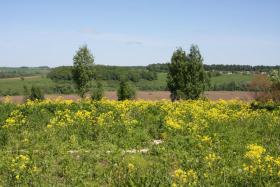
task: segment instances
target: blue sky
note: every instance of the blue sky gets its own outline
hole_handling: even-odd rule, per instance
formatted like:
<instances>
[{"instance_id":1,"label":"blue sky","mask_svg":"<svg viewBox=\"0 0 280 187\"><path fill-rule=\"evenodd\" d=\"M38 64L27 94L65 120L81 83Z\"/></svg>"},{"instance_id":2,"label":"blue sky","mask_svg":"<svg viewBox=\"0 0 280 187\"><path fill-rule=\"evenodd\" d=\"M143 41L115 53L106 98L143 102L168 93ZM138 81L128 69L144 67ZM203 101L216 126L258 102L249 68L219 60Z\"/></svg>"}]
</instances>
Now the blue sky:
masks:
<instances>
[{"instance_id":1,"label":"blue sky","mask_svg":"<svg viewBox=\"0 0 280 187\"><path fill-rule=\"evenodd\" d=\"M95 63L113 65L145 65L153 63L161 63L169 61L174 50L178 47L188 50L191 44L198 44L206 64L238 64L261 65L280 65L280 1L276 0L137 0L46 0L0 0L0 66L39 66L46 65L52 67L62 65L71 65L73 56L78 47L84 44L88 45L95 57Z\"/></svg>"}]
</instances>

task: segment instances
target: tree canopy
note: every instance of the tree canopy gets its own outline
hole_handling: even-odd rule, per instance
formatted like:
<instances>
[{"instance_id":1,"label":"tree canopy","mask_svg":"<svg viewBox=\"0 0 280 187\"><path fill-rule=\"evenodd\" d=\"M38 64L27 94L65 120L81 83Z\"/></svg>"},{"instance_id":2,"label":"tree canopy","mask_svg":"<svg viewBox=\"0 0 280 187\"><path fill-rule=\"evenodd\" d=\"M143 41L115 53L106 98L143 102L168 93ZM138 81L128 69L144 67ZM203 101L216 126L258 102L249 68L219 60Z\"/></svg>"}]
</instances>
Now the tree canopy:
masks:
<instances>
[{"instance_id":1,"label":"tree canopy","mask_svg":"<svg viewBox=\"0 0 280 187\"><path fill-rule=\"evenodd\" d=\"M167 86L171 94L171 100L186 99L197 99L200 95L205 89L207 84L208 79L203 67L203 59L200 53L199 49L196 45L192 45L188 54L181 48L177 49L173 54L171 59L171 63L168 64Z\"/></svg>"}]
</instances>

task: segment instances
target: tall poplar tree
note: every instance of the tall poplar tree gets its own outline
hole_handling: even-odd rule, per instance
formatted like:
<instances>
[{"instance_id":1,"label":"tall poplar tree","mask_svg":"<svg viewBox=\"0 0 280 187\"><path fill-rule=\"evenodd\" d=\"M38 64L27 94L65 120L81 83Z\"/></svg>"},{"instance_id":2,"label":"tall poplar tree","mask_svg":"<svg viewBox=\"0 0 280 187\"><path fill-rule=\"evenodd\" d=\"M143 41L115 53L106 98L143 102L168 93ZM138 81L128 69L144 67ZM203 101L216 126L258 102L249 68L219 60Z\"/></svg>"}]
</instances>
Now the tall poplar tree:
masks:
<instances>
[{"instance_id":1,"label":"tall poplar tree","mask_svg":"<svg viewBox=\"0 0 280 187\"><path fill-rule=\"evenodd\" d=\"M94 58L87 46L86 45L81 47L80 47L73 58L73 78L77 86L78 91L79 95L83 98L88 90L90 81L93 79L93 71L92 67L94 63Z\"/></svg>"},{"instance_id":2,"label":"tall poplar tree","mask_svg":"<svg viewBox=\"0 0 280 187\"><path fill-rule=\"evenodd\" d=\"M203 67L203 59L200 53L198 46L192 45L190 49L190 53L186 55L185 51L180 48L175 51L171 59L171 63L168 64L168 68L169 70L167 78L167 86L171 94L171 100L173 101L181 99L197 99L205 91L208 81L209 81Z\"/></svg>"}]
</instances>

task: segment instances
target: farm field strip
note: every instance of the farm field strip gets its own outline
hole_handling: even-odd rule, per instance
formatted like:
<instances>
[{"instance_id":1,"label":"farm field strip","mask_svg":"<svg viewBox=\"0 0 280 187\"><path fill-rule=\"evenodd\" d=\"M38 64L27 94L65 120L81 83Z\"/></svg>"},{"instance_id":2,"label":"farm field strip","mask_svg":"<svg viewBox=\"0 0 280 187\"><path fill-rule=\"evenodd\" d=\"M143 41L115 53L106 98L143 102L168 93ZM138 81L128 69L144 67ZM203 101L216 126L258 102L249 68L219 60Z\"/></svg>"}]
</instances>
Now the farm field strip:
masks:
<instances>
[{"instance_id":1,"label":"farm field strip","mask_svg":"<svg viewBox=\"0 0 280 187\"><path fill-rule=\"evenodd\" d=\"M239 99L245 101L252 101L254 98L254 92L238 91L206 91L205 94L206 98L210 99L211 100L217 100L221 99L226 100ZM170 92L166 91L137 91L136 95L136 99L141 100L141 99L145 100L149 100L153 101L165 99L165 100L169 100L170 98ZM68 100L73 100L75 101L81 98L77 95L71 94L67 95L59 94L48 94L44 96L49 99L53 99L54 100L58 98L62 98ZM104 97L111 100L117 100L117 96L115 91L106 91ZM24 96L8 96L8 97L11 101L15 103L22 103L24 98ZM2 100L3 101L6 97L0 96L0 101Z\"/></svg>"}]
</instances>

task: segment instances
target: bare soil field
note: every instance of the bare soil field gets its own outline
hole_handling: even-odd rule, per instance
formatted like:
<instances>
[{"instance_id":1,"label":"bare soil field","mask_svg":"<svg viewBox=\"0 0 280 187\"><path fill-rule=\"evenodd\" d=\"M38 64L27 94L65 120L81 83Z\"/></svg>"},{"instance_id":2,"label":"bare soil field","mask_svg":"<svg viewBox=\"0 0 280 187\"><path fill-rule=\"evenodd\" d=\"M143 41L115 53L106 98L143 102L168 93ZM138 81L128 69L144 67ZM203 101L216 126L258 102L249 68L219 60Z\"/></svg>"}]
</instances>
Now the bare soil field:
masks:
<instances>
[{"instance_id":1,"label":"bare soil field","mask_svg":"<svg viewBox=\"0 0 280 187\"><path fill-rule=\"evenodd\" d=\"M245 101L252 101L254 98L254 92L234 91L207 91L206 93L205 91L205 96L211 100L217 100L221 99L225 100L238 99ZM169 99L170 92L166 91L138 91L135 99L154 100ZM44 97L51 99L55 99L59 97L64 97L62 98L67 99L76 100L80 98L78 97L80 96L72 94L74 95L47 95ZM105 92L105 97L109 99L116 100L117 98L116 92L112 91L107 91L109 92ZM10 100L15 103L22 103L24 97L22 96L10 96ZM0 97L0 101L4 99L4 97Z\"/></svg>"}]
</instances>

